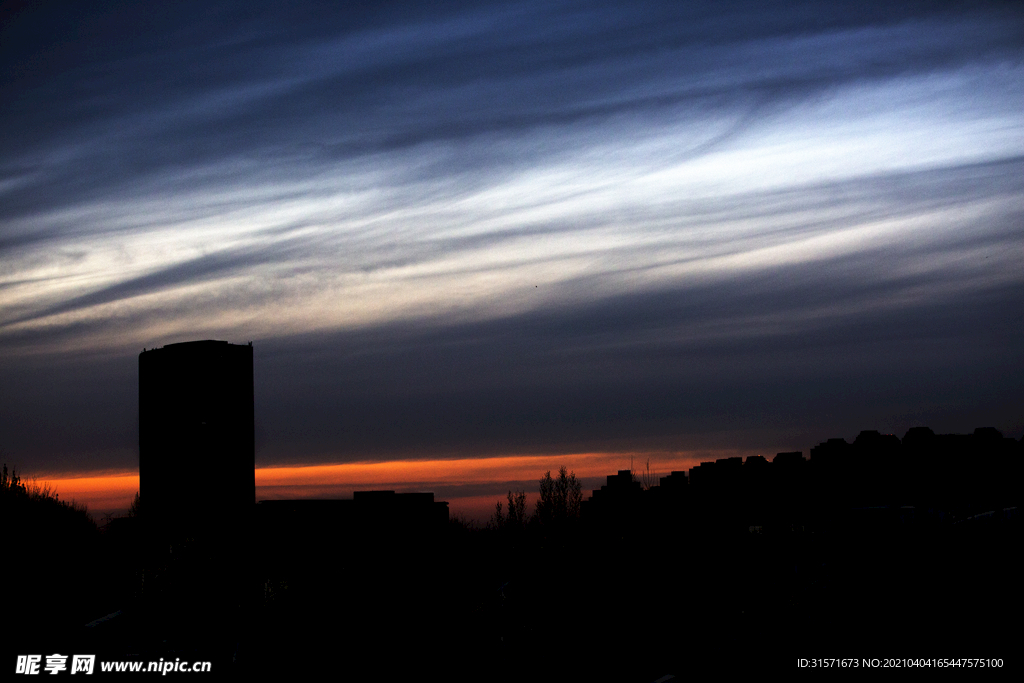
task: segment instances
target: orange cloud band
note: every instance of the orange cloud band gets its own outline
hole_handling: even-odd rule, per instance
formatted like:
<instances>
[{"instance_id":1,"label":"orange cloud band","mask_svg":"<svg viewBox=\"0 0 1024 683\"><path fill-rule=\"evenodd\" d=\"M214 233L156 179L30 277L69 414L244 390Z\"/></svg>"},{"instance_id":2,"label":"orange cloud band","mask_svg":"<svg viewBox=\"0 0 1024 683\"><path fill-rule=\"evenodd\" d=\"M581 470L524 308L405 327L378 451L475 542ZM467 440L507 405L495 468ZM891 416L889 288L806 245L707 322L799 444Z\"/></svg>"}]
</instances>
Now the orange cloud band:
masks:
<instances>
[{"instance_id":1,"label":"orange cloud band","mask_svg":"<svg viewBox=\"0 0 1024 683\"><path fill-rule=\"evenodd\" d=\"M256 468L255 473L256 499L349 497L353 491L379 489L424 490L467 488L467 495L446 495L452 513L479 520L487 519L496 501L503 499L503 489L523 489L530 498L536 495L539 479L548 471L555 472L563 465L594 487L599 487L606 476L631 467L639 473L644 471L649 460L651 473L660 478L676 470L687 470L703 461L749 453L736 451L695 452L607 452L474 458L365 462ZM117 472L75 477L64 476L40 478L60 495L61 499L83 503L97 516L126 511L139 487L139 475L135 472ZM490 486L496 493L480 495L479 486Z\"/></svg>"}]
</instances>

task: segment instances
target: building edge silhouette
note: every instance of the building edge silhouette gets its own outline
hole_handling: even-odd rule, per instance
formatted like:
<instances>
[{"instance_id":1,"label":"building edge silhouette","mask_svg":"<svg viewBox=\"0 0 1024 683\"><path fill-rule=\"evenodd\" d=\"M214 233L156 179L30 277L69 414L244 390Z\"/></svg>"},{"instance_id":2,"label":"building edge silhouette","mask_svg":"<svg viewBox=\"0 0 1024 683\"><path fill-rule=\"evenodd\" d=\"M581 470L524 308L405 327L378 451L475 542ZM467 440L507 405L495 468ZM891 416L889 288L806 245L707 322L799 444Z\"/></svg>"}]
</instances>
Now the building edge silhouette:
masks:
<instances>
[{"instance_id":1,"label":"building edge silhouette","mask_svg":"<svg viewBox=\"0 0 1024 683\"><path fill-rule=\"evenodd\" d=\"M229 535L247 522L255 499L254 378L252 345L236 345L223 341L205 340L172 344L143 351L139 357L139 450L140 496L144 501L152 532L219 527L221 532Z\"/></svg>"}]
</instances>

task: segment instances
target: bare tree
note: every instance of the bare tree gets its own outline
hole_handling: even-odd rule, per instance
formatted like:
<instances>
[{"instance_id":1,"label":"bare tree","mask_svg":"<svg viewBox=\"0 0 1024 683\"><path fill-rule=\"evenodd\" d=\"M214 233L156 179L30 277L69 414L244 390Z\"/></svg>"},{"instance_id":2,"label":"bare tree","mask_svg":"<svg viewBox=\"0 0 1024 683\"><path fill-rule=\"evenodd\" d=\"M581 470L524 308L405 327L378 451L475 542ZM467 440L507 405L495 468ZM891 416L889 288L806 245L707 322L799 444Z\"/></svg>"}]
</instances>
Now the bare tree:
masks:
<instances>
[{"instance_id":1,"label":"bare tree","mask_svg":"<svg viewBox=\"0 0 1024 683\"><path fill-rule=\"evenodd\" d=\"M540 524L544 526L561 525L579 518L582 499L582 490L581 483L576 477L574 472L568 472L565 466L561 466L557 478L552 478L549 470L540 481L540 499L537 504L535 517Z\"/></svg>"},{"instance_id":2,"label":"bare tree","mask_svg":"<svg viewBox=\"0 0 1024 683\"><path fill-rule=\"evenodd\" d=\"M640 480L643 490L649 490L658 485L657 473L651 470L649 457L646 461L644 470L640 475Z\"/></svg>"},{"instance_id":3,"label":"bare tree","mask_svg":"<svg viewBox=\"0 0 1024 683\"><path fill-rule=\"evenodd\" d=\"M644 470L638 473L633 466L633 460L631 455L630 462L630 472L633 481L640 484L642 489L646 491L658 485L658 479L656 471L651 470L649 457L646 461Z\"/></svg>"},{"instance_id":4,"label":"bare tree","mask_svg":"<svg viewBox=\"0 0 1024 683\"><path fill-rule=\"evenodd\" d=\"M525 491L513 492L510 490L507 495L507 512L503 512L503 507L500 501L496 503L495 513L491 521L492 526L498 529L505 529L520 530L524 528L526 520L525 509Z\"/></svg>"}]
</instances>

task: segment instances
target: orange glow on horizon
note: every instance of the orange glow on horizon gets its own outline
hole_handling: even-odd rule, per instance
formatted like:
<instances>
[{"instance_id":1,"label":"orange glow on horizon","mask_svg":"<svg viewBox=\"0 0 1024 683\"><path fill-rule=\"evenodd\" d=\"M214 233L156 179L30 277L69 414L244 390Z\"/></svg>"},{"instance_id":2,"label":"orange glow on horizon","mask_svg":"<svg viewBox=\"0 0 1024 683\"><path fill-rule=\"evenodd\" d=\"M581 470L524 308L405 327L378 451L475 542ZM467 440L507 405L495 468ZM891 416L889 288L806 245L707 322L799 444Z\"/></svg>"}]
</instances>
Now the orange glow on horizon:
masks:
<instances>
[{"instance_id":1,"label":"orange glow on horizon","mask_svg":"<svg viewBox=\"0 0 1024 683\"><path fill-rule=\"evenodd\" d=\"M450 489L438 499L449 501L452 515L459 514L479 521L487 518L498 500L503 501L508 488L525 490L530 507L536 498L539 479L548 471L556 473L562 464L584 481L584 497L589 496L591 489L602 485L606 476L631 467L638 475L644 472L646 462L650 458L652 474L659 478L677 470L688 470L704 460L750 454L738 451L654 452L644 453L602 452L553 455L517 455L477 458L378 461L311 465L259 467L255 469L256 500L267 499L349 497L355 490L421 490ZM134 471L112 472L107 471L75 476L42 477L23 480L49 486L63 499L84 504L94 513L126 512L139 488L139 474ZM453 495L451 490L469 486L465 495ZM481 488L495 492L481 494Z\"/></svg>"},{"instance_id":2,"label":"orange glow on horizon","mask_svg":"<svg viewBox=\"0 0 1024 683\"><path fill-rule=\"evenodd\" d=\"M27 480L23 478L23 483L35 483L41 486L47 485L64 500L86 505L91 513L128 510L135 495L139 490L139 476L137 472L120 472L118 473L100 473L77 477L48 477Z\"/></svg>"},{"instance_id":3,"label":"orange glow on horizon","mask_svg":"<svg viewBox=\"0 0 1024 683\"><path fill-rule=\"evenodd\" d=\"M604 477L630 467L630 453L610 452L553 455L503 456L479 458L383 461L257 468L256 473L256 487L316 486L349 486L357 488L369 486L409 486L415 484L477 484L539 480L547 470L555 473L563 464L579 478ZM652 462L652 471L661 477L675 470L687 470L704 460L735 455L731 451L727 454L659 453L633 453L632 468L639 473L649 457Z\"/></svg>"},{"instance_id":4,"label":"orange glow on horizon","mask_svg":"<svg viewBox=\"0 0 1024 683\"><path fill-rule=\"evenodd\" d=\"M448 500L450 513L483 523L491 516L496 502L503 501L509 488L526 491L528 508L532 508L538 495L539 481L546 471L556 473L562 464L579 478L590 481L584 484L584 498L589 497L591 490L605 484L605 478L631 466L639 476L650 458L652 474L659 478L678 470L688 470L705 460L750 454L738 451L696 452L655 452L643 453L603 452L550 455L514 455L498 457L342 463L323 465L269 467L256 469L257 499L266 499L350 497L352 491L378 489L435 491L439 488L452 488L465 485L476 485L474 491L465 495L442 494L437 499ZM490 487L494 493L480 494L479 487Z\"/></svg>"}]
</instances>

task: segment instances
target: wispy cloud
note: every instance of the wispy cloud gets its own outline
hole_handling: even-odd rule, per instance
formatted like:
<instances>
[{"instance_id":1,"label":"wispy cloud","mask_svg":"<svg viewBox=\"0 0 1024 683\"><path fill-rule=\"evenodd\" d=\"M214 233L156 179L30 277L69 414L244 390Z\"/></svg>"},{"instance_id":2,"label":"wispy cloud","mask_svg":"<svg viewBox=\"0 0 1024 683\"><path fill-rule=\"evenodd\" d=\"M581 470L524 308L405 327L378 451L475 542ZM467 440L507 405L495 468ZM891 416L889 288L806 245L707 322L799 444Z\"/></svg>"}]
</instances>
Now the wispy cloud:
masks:
<instances>
[{"instance_id":1,"label":"wispy cloud","mask_svg":"<svg viewBox=\"0 0 1024 683\"><path fill-rule=\"evenodd\" d=\"M897 369L907 383L956 364L965 344L1020 377L1020 361L1007 344L1019 337L1020 253L1024 188L1024 12L998 3L962 8L922 4L716 3L713 10L672 3L523 3L316 12L303 6L204 4L202 11L70 7L59 19L31 6L3 28L2 98L0 156L0 346L9 378L25 380L13 364L75 352L108 355L197 336L260 340L293 375L311 371L302 359L320 342L341 353L311 392L324 404L362 416L365 426L344 433L283 383L265 408L319 433L274 419L268 447L276 459L348 438L350 458L379 447L400 454L419 448L601 448L600 439L665 438L698 429L696 416L682 428L667 416L686 410L722 430L741 411L751 431L773 411L771 402L731 398L756 392L756 376L781 393L781 369L808 378L786 403L793 414L848 375L832 367L835 357L876 380ZM938 404L902 388L891 392L890 411L945 411L960 385L927 381ZM407 438L395 437L365 408L405 419ZM373 399L366 405L335 385L353 376ZM430 392L456 419L419 403ZM986 400L1012 407L997 381ZM124 435L105 442L124 457ZM675 362L697 357L707 373ZM496 358L516 358L514 373ZM534 405L505 411L507 401Z\"/></svg>"}]
</instances>

